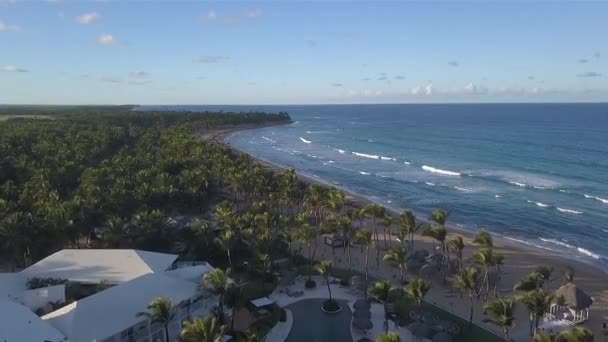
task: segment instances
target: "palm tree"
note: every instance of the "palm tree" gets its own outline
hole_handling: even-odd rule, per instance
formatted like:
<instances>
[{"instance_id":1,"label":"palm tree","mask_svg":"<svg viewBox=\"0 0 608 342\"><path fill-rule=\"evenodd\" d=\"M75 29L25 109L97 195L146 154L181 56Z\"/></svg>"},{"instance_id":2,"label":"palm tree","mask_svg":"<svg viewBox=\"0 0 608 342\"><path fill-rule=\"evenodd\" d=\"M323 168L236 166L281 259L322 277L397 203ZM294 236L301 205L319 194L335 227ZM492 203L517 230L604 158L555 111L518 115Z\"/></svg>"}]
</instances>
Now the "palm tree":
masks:
<instances>
[{"instance_id":1,"label":"palm tree","mask_svg":"<svg viewBox=\"0 0 608 342\"><path fill-rule=\"evenodd\" d=\"M369 230L365 229L360 229L355 236L355 243L363 245L366 247L365 262L365 299L367 300L368 277L369 251L370 246L373 245L372 234Z\"/></svg>"},{"instance_id":2,"label":"palm tree","mask_svg":"<svg viewBox=\"0 0 608 342\"><path fill-rule=\"evenodd\" d=\"M378 233L376 227L376 218L382 218L385 216L386 210L383 206L373 203L365 206L364 215L371 218L372 224L372 231L374 239L376 242L375 246L376 250L376 265L379 269L380 253L378 242Z\"/></svg>"},{"instance_id":3,"label":"palm tree","mask_svg":"<svg viewBox=\"0 0 608 342\"><path fill-rule=\"evenodd\" d=\"M487 231L481 230L475 237L473 241L475 243L482 247L489 248L493 247L493 242L492 237Z\"/></svg>"},{"instance_id":4,"label":"palm tree","mask_svg":"<svg viewBox=\"0 0 608 342\"><path fill-rule=\"evenodd\" d=\"M539 273L533 272L528 274L517 283L514 286L514 290L520 292L527 292L538 289L543 288L543 282Z\"/></svg>"},{"instance_id":5,"label":"palm tree","mask_svg":"<svg viewBox=\"0 0 608 342\"><path fill-rule=\"evenodd\" d=\"M478 272L476 268L472 267L466 267L459 273L453 278L454 286L462 292L467 294L469 298L470 302L469 328L472 324L474 310L474 306L473 297L477 289L478 283Z\"/></svg>"},{"instance_id":6,"label":"palm tree","mask_svg":"<svg viewBox=\"0 0 608 342\"><path fill-rule=\"evenodd\" d=\"M332 296L330 284L329 279L331 274L332 268L332 263L326 260L323 260L316 264L315 270L326 280L326 284L328 289L329 296L329 300L331 303L332 299Z\"/></svg>"},{"instance_id":7,"label":"palm tree","mask_svg":"<svg viewBox=\"0 0 608 342\"><path fill-rule=\"evenodd\" d=\"M309 226L307 223L302 223L299 233L300 240L306 244L308 250L309 268L309 281L312 281L313 257L312 252L312 245L316 243L317 235L317 231Z\"/></svg>"},{"instance_id":8,"label":"palm tree","mask_svg":"<svg viewBox=\"0 0 608 342\"><path fill-rule=\"evenodd\" d=\"M534 273L538 274L538 279L542 281L542 286L546 288L551 279L552 274L554 269L551 267L543 266L539 266L535 269Z\"/></svg>"},{"instance_id":9,"label":"palm tree","mask_svg":"<svg viewBox=\"0 0 608 342\"><path fill-rule=\"evenodd\" d=\"M246 342L263 342L263 338L257 333L255 331L251 331L244 335L242 337L241 341Z\"/></svg>"},{"instance_id":10,"label":"palm tree","mask_svg":"<svg viewBox=\"0 0 608 342\"><path fill-rule=\"evenodd\" d=\"M396 263L398 265L400 272L400 281L403 285L405 279L404 278L404 271L406 266L407 256L407 251L404 246L399 246L386 252L383 258L383 261Z\"/></svg>"},{"instance_id":11,"label":"palm tree","mask_svg":"<svg viewBox=\"0 0 608 342\"><path fill-rule=\"evenodd\" d=\"M539 324L542 318L549 310L553 301L554 296L546 292L544 289L540 288L529 291L517 296L516 299L526 307L529 313L530 325L530 335L536 335Z\"/></svg>"},{"instance_id":12,"label":"palm tree","mask_svg":"<svg viewBox=\"0 0 608 342\"><path fill-rule=\"evenodd\" d=\"M593 332L589 329L583 326L577 326L570 330L565 331L561 333L557 336L556 341L561 342L594 342L594 336Z\"/></svg>"},{"instance_id":13,"label":"palm tree","mask_svg":"<svg viewBox=\"0 0 608 342\"><path fill-rule=\"evenodd\" d=\"M483 267L484 269L484 275L481 282L478 294L478 299L481 294L483 290L484 284L486 287L484 297L484 301L487 301L487 298L489 290L489 272L490 268L494 265L494 257L492 249L481 249L473 255L473 259L475 263Z\"/></svg>"},{"instance_id":14,"label":"palm tree","mask_svg":"<svg viewBox=\"0 0 608 342\"><path fill-rule=\"evenodd\" d=\"M532 342L555 342L555 337L545 332L538 332L533 338Z\"/></svg>"},{"instance_id":15,"label":"palm tree","mask_svg":"<svg viewBox=\"0 0 608 342\"><path fill-rule=\"evenodd\" d=\"M431 284L419 277L418 277L404 287L404 292L407 296L415 301L417 305L419 310L421 309L422 301L427 293L431 289Z\"/></svg>"},{"instance_id":16,"label":"palm tree","mask_svg":"<svg viewBox=\"0 0 608 342\"><path fill-rule=\"evenodd\" d=\"M496 268L496 272L493 290L494 294L495 299L496 298L498 297L497 290L497 286L498 282L500 279L500 272L501 274L500 268L504 263L504 257L503 253L495 252L493 256L494 258L493 263Z\"/></svg>"},{"instance_id":17,"label":"palm tree","mask_svg":"<svg viewBox=\"0 0 608 342\"><path fill-rule=\"evenodd\" d=\"M390 295L396 288L391 285L388 281L378 281L369 289L369 293L377 299L382 302L384 306L385 320L385 325L386 333L388 333L388 323L387 304Z\"/></svg>"},{"instance_id":18,"label":"palm tree","mask_svg":"<svg viewBox=\"0 0 608 342\"><path fill-rule=\"evenodd\" d=\"M463 239L462 236L458 235L452 238L448 243L449 247L454 251L457 257L458 261L459 271L462 271L463 265L463 251L465 247L465 244Z\"/></svg>"},{"instance_id":19,"label":"palm tree","mask_svg":"<svg viewBox=\"0 0 608 342\"><path fill-rule=\"evenodd\" d=\"M423 235L432 237L434 241L436 240L440 243L442 252L441 266L443 278L444 284L446 280L446 266L445 268L446 260L449 266L449 255L447 252L445 240L446 239L447 231L443 225L433 224L428 229L423 232ZM434 215L438 211L433 211ZM435 249L433 253L436 253Z\"/></svg>"},{"instance_id":20,"label":"palm tree","mask_svg":"<svg viewBox=\"0 0 608 342\"><path fill-rule=\"evenodd\" d=\"M338 230L341 234L344 241L344 244L346 248L347 257L348 265L348 273L350 277L352 267L352 263L350 250L351 240L353 233L353 221L347 216L345 215L340 217L338 224Z\"/></svg>"},{"instance_id":21,"label":"palm tree","mask_svg":"<svg viewBox=\"0 0 608 342\"><path fill-rule=\"evenodd\" d=\"M165 297L161 297L153 300L147 307L148 311L144 312L140 312L136 314L136 317L144 317L148 319L150 323L157 323L163 326L165 334L165 341L169 341L169 331L168 327L170 322L174 317L174 313L172 310L172 304L170 299Z\"/></svg>"},{"instance_id":22,"label":"palm tree","mask_svg":"<svg viewBox=\"0 0 608 342\"><path fill-rule=\"evenodd\" d=\"M201 288L209 291L219 296L218 307L218 311L221 322L224 318L224 298L231 284L229 277L230 272L230 268L225 271L218 268L204 274Z\"/></svg>"},{"instance_id":23,"label":"palm tree","mask_svg":"<svg viewBox=\"0 0 608 342\"><path fill-rule=\"evenodd\" d=\"M292 248L293 244L298 238L298 233L293 230L289 230L284 233L285 242L289 243L288 244L289 252L289 264L291 267L292 259L294 258Z\"/></svg>"},{"instance_id":24,"label":"palm tree","mask_svg":"<svg viewBox=\"0 0 608 342\"><path fill-rule=\"evenodd\" d=\"M491 302L484 304L483 309L490 317L489 319L483 320L501 327L505 335L505 339L509 342L509 329L512 325L514 320L514 309L515 305L513 299L498 299Z\"/></svg>"},{"instance_id":25,"label":"palm tree","mask_svg":"<svg viewBox=\"0 0 608 342\"><path fill-rule=\"evenodd\" d=\"M388 333L377 336L375 342L401 342L401 338L400 337L397 333L393 332L386 332Z\"/></svg>"},{"instance_id":26,"label":"palm tree","mask_svg":"<svg viewBox=\"0 0 608 342\"><path fill-rule=\"evenodd\" d=\"M410 210L406 210L401 213L400 218L400 230L409 235L410 252L414 252L414 235L420 228L423 224L416 224L416 218L414 214Z\"/></svg>"},{"instance_id":27,"label":"palm tree","mask_svg":"<svg viewBox=\"0 0 608 342\"><path fill-rule=\"evenodd\" d=\"M224 333L226 329L226 325L221 325L215 317L208 318L196 318L192 320L184 322L180 335L181 339L185 342L219 342L223 341Z\"/></svg>"},{"instance_id":28,"label":"palm tree","mask_svg":"<svg viewBox=\"0 0 608 342\"><path fill-rule=\"evenodd\" d=\"M234 231L230 228L226 228L215 241L218 246L223 250L226 251L230 267L234 267L233 266L231 255L231 250L236 241Z\"/></svg>"}]
</instances>

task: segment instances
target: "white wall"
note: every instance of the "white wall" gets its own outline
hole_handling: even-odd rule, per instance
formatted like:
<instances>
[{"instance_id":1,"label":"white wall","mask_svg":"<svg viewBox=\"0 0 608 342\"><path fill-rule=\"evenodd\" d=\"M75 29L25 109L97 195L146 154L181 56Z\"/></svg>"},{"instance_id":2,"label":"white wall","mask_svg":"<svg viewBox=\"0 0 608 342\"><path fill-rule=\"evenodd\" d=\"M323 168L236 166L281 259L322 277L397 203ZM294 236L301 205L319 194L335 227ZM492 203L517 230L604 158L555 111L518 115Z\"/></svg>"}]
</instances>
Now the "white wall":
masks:
<instances>
[{"instance_id":1,"label":"white wall","mask_svg":"<svg viewBox=\"0 0 608 342\"><path fill-rule=\"evenodd\" d=\"M61 301L65 302L65 285L62 284L43 288L41 288L25 291L23 298L23 303L27 306L33 311L45 306L50 302L54 302Z\"/></svg>"}]
</instances>

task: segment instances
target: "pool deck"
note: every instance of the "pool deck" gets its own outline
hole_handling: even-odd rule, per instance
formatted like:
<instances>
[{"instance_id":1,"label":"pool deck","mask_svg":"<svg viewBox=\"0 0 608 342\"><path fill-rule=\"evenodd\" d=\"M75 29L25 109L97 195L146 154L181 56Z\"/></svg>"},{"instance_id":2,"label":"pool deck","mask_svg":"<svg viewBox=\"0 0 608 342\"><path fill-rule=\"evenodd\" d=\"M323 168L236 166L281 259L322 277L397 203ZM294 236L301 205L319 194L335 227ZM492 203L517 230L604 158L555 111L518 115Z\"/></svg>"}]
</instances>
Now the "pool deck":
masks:
<instances>
[{"instance_id":1,"label":"pool deck","mask_svg":"<svg viewBox=\"0 0 608 342\"><path fill-rule=\"evenodd\" d=\"M294 284L289 286L289 292L303 291L303 295L299 297L289 297L283 288L278 288L268 297L282 307L304 300L313 299L328 299L328 293L325 280L319 276L313 276L313 280L318 284L314 289L305 289L304 283L307 277L300 278L296 280ZM353 329L351 325L349 326L352 338L354 342L365 337L371 340L375 340L376 336L380 335L384 333L384 310L383 305L376 303L372 303L370 308L373 327L364 334ZM288 318L286 322L279 322L269 333L266 338L266 342L284 342L291 330L293 323L293 314L288 309ZM361 298L361 294L354 290L348 287L344 287L337 284L331 284L332 296L334 299L346 301L351 311L354 311L353 306L355 301ZM414 338L408 329L403 327L397 327L389 320L389 330L397 333L401 336L401 341L406 342L414 341ZM431 341L424 338L423 341ZM318 312L321 313L320 307Z\"/></svg>"}]
</instances>

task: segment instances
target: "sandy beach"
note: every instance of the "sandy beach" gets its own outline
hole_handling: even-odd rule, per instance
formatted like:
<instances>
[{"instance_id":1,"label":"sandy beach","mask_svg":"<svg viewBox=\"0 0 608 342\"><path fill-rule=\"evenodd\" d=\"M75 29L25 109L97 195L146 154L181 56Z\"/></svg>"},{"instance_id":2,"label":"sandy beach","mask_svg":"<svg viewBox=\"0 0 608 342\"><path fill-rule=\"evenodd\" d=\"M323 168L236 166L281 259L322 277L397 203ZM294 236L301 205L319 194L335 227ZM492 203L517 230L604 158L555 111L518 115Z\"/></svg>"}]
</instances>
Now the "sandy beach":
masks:
<instances>
[{"instance_id":1,"label":"sandy beach","mask_svg":"<svg viewBox=\"0 0 608 342\"><path fill-rule=\"evenodd\" d=\"M494 236L495 247L505 258L501 271L498 287L499 296L510 297L514 295L512 288L522 277L531 272L538 266L547 266L555 268L549 288L555 291L563 282L563 275L567 268L572 268L575 273L574 283L592 297L594 302L590 309L590 319L584 324L593 331L598 342L606 340L601 325L608 320L608 275L597 267L572 259L567 259L548 251ZM468 317L469 307L467 298L462 299L458 294L450 294L450 280L445 287L438 276L433 282L433 287L426 297L428 301L463 317ZM516 309L516 319L511 335L515 341L529 341L529 315L524 306L519 304ZM377 268L375 253L370 251L370 274L397 282L399 275L399 269L380 261ZM471 241L475 233L448 226L448 239L455 235L462 235L467 244L463 256L465 265L477 248ZM244 129L252 129L257 127L235 127L237 128L202 134L201 137L221 143L241 153L247 153L225 142L231 134ZM502 332L496 326L483 322L482 300L475 300L474 321L502 336ZM372 201L346 190L348 205L355 208L367 205ZM363 270L364 254L357 248L351 248L353 268ZM428 238L415 235L415 249L425 249L432 252L432 241ZM319 240L317 258L332 260L332 249ZM342 250L336 250L336 266L347 268L347 259ZM298 173L299 180L312 183L319 183L331 186L334 184ZM260 163L278 172L283 172L286 167L258 159ZM378 245L384 250L384 242L381 236ZM396 217L399 213L392 211L391 216ZM414 275L408 273L407 278L411 279Z\"/></svg>"}]
</instances>

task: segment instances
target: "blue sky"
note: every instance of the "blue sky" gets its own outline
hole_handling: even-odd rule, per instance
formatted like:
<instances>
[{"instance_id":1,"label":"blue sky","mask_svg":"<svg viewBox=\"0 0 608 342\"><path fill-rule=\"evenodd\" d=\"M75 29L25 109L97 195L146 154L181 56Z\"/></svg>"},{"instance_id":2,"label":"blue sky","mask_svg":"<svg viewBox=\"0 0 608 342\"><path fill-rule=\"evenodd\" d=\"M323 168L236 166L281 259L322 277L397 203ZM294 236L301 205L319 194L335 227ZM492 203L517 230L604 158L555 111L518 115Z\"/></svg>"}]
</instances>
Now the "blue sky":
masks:
<instances>
[{"instance_id":1,"label":"blue sky","mask_svg":"<svg viewBox=\"0 0 608 342\"><path fill-rule=\"evenodd\" d=\"M478 2L334 1L208 2L186 1L34 1L0 0L0 103L73 104L263 104L463 102L608 101L608 2Z\"/></svg>"}]
</instances>

